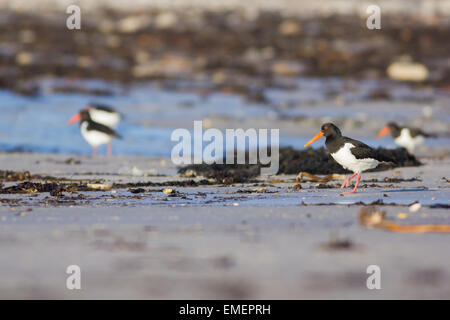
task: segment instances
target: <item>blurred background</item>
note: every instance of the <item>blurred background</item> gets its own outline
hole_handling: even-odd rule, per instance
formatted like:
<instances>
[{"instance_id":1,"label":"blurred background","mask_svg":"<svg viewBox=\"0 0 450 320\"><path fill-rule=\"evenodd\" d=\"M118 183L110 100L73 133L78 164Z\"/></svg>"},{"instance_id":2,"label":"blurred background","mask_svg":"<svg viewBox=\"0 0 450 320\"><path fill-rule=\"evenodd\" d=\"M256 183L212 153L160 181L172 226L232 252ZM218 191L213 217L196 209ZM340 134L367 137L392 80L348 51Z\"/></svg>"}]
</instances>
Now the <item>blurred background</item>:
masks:
<instances>
[{"instance_id":1,"label":"blurred background","mask_svg":"<svg viewBox=\"0 0 450 320\"><path fill-rule=\"evenodd\" d=\"M448 132L450 117L450 0L376 1L381 9L381 30L370 30L366 27L367 7L373 2L347 1L254 0L250 1L174 0L83 1L41 0L32 2L21 0L0 0L0 151L29 151L41 153L90 154L91 148L81 137L78 126L67 126L67 120L90 102L105 104L118 109L125 117L117 130L125 139L115 142L114 154L157 156L169 156L174 143L170 141L171 132L176 128L193 129L193 120L203 120L204 128L280 128L280 145L301 148L325 121L333 121L348 135L360 139L373 146L396 147L391 138L375 139L376 133L390 120L440 134L440 138L428 140L422 153L433 151L446 156L450 151ZM68 30L66 7L75 3L81 8L81 30Z\"/></svg>"}]
</instances>

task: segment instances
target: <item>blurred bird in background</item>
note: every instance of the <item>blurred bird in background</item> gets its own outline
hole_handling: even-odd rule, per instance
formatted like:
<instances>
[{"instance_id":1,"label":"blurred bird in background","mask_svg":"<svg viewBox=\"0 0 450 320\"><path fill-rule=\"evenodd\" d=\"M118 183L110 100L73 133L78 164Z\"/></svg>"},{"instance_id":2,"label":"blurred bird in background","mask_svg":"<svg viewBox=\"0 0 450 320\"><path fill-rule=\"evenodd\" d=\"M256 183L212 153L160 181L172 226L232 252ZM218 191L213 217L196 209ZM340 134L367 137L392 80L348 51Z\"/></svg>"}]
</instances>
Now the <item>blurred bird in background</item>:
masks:
<instances>
[{"instance_id":1,"label":"blurred bird in background","mask_svg":"<svg viewBox=\"0 0 450 320\"><path fill-rule=\"evenodd\" d=\"M95 104L90 104L85 108L80 111L80 112L69 119L69 124L76 122L80 122L80 127L81 133L84 138L92 147L94 157L97 153L97 147L104 144L107 144L107 155L112 156L112 139L116 137L121 139L121 137L118 133L114 131L122 117L121 114L116 111L112 108L107 106Z\"/></svg>"},{"instance_id":2,"label":"blurred bird in background","mask_svg":"<svg viewBox=\"0 0 450 320\"><path fill-rule=\"evenodd\" d=\"M378 138L382 137L389 133L390 133L396 144L407 149L411 155L417 147L424 144L426 138L432 138L437 136L434 134L426 133L417 128L403 127L394 122L389 122L384 128L380 130L378 134Z\"/></svg>"}]
</instances>

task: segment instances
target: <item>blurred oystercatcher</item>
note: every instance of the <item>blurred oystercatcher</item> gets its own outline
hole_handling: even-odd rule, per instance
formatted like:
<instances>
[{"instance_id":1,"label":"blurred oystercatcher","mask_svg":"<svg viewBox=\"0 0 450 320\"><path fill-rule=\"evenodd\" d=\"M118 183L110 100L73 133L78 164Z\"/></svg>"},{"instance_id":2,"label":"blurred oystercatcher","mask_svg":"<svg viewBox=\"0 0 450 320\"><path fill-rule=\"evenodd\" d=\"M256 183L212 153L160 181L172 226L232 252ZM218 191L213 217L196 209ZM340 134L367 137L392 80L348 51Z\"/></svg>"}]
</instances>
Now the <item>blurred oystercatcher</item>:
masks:
<instances>
[{"instance_id":1,"label":"blurred oystercatcher","mask_svg":"<svg viewBox=\"0 0 450 320\"><path fill-rule=\"evenodd\" d=\"M80 120L80 125L81 133L84 138L93 148L93 155L95 156L97 153L97 146L104 144L108 144L108 155L112 154L110 146L111 141L113 137L122 138L114 130L107 126L92 120L89 109L83 109L76 115L69 120L70 123Z\"/></svg>"},{"instance_id":2,"label":"blurred oystercatcher","mask_svg":"<svg viewBox=\"0 0 450 320\"><path fill-rule=\"evenodd\" d=\"M116 128L122 117L120 113L113 108L105 105L95 104L90 104L85 108L88 110L92 120L95 122L102 124L109 127L113 129Z\"/></svg>"},{"instance_id":3,"label":"blurred oystercatcher","mask_svg":"<svg viewBox=\"0 0 450 320\"><path fill-rule=\"evenodd\" d=\"M380 162L393 162L392 160L378 153L373 149L365 144L357 140L342 136L341 132L338 127L331 123L323 124L319 133L304 145L305 147L322 137L325 136L326 140L325 144L333 159L344 168L352 171L355 173L345 180L341 186L341 188L347 187L352 179L357 176L356 184L353 190L345 193L355 193L357 189L361 177L360 173L367 170L377 167Z\"/></svg>"},{"instance_id":4,"label":"blurred oystercatcher","mask_svg":"<svg viewBox=\"0 0 450 320\"><path fill-rule=\"evenodd\" d=\"M436 135L426 133L417 128L401 127L393 122L389 122L384 128L380 130L378 134L378 139L387 134L391 132L391 136L394 138L394 142L398 145L407 149L409 153L413 153L414 149L418 146L423 144L426 138L432 137L436 137Z\"/></svg>"},{"instance_id":5,"label":"blurred oystercatcher","mask_svg":"<svg viewBox=\"0 0 450 320\"><path fill-rule=\"evenodd\" d=\"M122 117L122 115L113 108L105 105L95 104L90 103L87 107L82 110L87 110L92 121L96 123L101 124L112 129L116 128ZM73 117L69 120L69 124L70 123L76 122L81 120L81 113L79 113ZM108 155L112 155L112 144L110 141L108 144Z\"/></svg>"}]
</instances>

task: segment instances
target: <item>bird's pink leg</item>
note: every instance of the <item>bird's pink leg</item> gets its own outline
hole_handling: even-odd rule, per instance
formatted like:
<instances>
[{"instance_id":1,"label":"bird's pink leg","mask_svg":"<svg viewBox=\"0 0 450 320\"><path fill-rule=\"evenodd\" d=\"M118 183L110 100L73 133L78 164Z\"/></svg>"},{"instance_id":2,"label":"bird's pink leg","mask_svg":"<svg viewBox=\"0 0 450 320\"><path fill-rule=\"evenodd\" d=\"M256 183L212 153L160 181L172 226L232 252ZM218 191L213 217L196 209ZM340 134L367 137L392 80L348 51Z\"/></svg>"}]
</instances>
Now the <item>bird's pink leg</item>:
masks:
<instances>
[{"instance_id":1,"label":"bird's pink leg","mask_svg":"<svg viewBox=\"0 0 450 320\"><path fill-rule=\"evenodd\" d=\"M107 154L108 156L112 156L112 144L110 141L107 145Z\"/></svg>"},{"instance_id":2,"label":"bird's pink leg","mask_svg":"<svg viewBox=\"0 0 450 320\"><path fill-rule=\"evenodd\" d=\"M344 180L343 185L342 183L341 188L347 187L349 183L351 180L352 179L358 174L356 173L353 174L353 175Z\"/></svg>"},{"instance_id":3,"label":"bird's pink leg","mask_svg":"<svg viewBox=\"0 0 450 320\"><path fill-rule=\"evenodd\" d=\"M97 154L97 148L95 147L93 147L93 156L95 157Z\"/></svg>"},{"instance_id":4,"label":"bird's pink leg","mask_svg":"<svg viewBox=\"0 0 450 320\"><path fill-rule=\"evenodd\" d=\"M361 178L361 175L359 174L357 174L357 178L355 186L353 190L348 192L343 192L346 193L355 193L357 189L359 182Z\"/></svg>"}]
</instances>

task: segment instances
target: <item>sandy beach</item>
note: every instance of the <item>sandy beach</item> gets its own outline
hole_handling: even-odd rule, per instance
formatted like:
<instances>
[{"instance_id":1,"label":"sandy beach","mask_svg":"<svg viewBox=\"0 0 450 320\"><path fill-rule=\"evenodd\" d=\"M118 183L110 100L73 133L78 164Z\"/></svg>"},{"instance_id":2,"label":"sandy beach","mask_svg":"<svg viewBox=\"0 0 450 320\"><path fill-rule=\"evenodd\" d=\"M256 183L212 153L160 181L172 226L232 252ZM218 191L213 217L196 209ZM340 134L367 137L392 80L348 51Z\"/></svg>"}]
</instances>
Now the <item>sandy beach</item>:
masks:
<instances>
[{"instance_id":1,"label":"sandy beach","mask_svg":"<svg viewBox=\"0 0 450 320\"><path fill-rule=\"evenodd\" d=\"M369 16L367 3L358 1L236 1L182 0L76 1L81 15L67 13L67 0L24 1L0 0L0 299L450 299L450 186L450 63L450 1L378 1L381 16ZM224 166L201 163L185 167L174 164L175 132L184 131L193 146L186 154L201 154L207 143L202 132L212 129L218 136L230 129L275 131L280 154L278 175L258 175L262 166L245 164ZM379 171L363 172L357 193L342 195L341 184L347 174L324 147L324 138L304 148L324 124L375 149L354 149L365 160L357 160L342 136L331 145L348 152L340 158L353 165L382 162ZM70 290L68 266L79 266L81 290ZM391 121L406 127L400 145L393 129L382 137L377 137ZM109 125L89 113L104 109L121 121ZM233 149L249 151L269 145L256 138ZM380 268L380 289L369 289L372 267ZM423 137L423 144L407 151L404 141L415 137ZM200 143L197 149L195 122L201 124ZM218 150L213 156L218 159L230 149ZM112 157L104 156L112 138ZM375 29L367 22L371 19L382 23ZM79 28L67 22L78 17ZM98 156L90 156L99 143Z\"/></svg>"},{"instance_id":2,"label":"sandy beach","mask_svg":"<svg viewBox=\"0 0 450 320\"><path fill-rule=\"evenodd\" d=\"M351 195L340 196L340 188L318 189L316 182L304 182L300 190L294 190L295 174L263 178L260 183L267 186L264 192L258 191L258 184L246 184L181 187L166 186L176 190L176 195L162 192L163 187L145 187L138 193L132 193L137 188L115 188L111 190L67 193L52 197L48 192L24 194L2 194L0 250L2 261L0 268L0 297L17 299L30 298L184 299L292 299L317 298L422 299L450 297L450 266L448 234L399 234L377 229L367 229L358 223L358 211L366 205L381 200L380 209L386 211L387 218L402 224L448 224L450 220L447 172L449 160L428 160L421 168L402 168L363 175L361 192ZM176 169L168 160L124 156L110 158L102 157L26 154L0 154L3 169L18 171L28 170L33 174L104 183L141 183L187 180L176 175ZM82 290L66 289L66 268L70 265L79 265L82 273ZM368 265L378 265L381 269L381 290L369 290L366 286ZM382 180L393 177L405 179L417 178L417 181L394 183L379 182L376 187L364 186L366 180ZM410 212L408 205L418 201L422 206L418 211ZM7 181L4 186L16 185L18 181ZM134 166L135 176L130 173Z\"/></svg>"}]
</instances>

